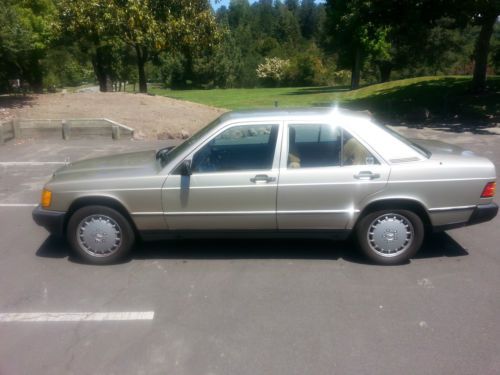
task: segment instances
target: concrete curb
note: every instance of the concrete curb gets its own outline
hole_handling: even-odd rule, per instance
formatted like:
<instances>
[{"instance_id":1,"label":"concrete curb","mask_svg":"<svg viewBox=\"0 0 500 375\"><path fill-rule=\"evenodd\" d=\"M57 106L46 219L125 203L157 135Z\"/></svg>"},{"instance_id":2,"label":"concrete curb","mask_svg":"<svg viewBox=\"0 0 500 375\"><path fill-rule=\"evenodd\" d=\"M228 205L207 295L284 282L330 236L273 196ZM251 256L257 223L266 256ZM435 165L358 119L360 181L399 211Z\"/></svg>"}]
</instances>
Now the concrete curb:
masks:
<instances>
[{"instance_id":1,"label":"concrete curb","mask_svg":"<svg viewBox=\"0 0 500 375\"><path fill-rule=\"evenodd\" d=\"M37 137L38 138L43 138L62 137L65 141L72 138L103 137L111 137L114 141L123 137L128 138L133 138L135 130L131 128L106 118L79 118L77 119L64 119L60 120L54 119L15 119L0 124L0 145L12 139Z\"/></svg>"}]
</instances>

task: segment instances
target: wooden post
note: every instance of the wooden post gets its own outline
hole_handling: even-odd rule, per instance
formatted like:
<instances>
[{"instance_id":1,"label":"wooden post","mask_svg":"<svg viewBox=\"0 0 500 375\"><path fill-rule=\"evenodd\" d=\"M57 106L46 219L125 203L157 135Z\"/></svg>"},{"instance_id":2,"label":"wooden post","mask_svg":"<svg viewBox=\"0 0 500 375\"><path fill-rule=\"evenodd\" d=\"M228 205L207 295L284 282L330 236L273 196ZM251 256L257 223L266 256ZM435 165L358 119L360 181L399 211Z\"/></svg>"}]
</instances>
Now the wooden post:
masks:
<instances>
[{"instance_id":1,"label":"wooden post","mask_svg":"<svg viewBox=\"0 0 500 375\"><path fill-rule=\"evenodd\" d=\"M12 126L13 134L14 138L20 138L21 133L20 130L20 124L18 119L14 119L13 121L12 119Z\"/></svg>"},{"instance_id":2,"label":"wooden post","mask_svg":"<svg viewBox=\"0 0 500 375\"><path fill-rule=\"evenodd\" d=\"M70 125L65 121L67 120L62 120L62 136L63 140L69 140L70 138Z\"/></svg>"},{"instance_id":3,"label":"wooden post","mask_svg":"<svg viewBox=\"0 0 500 375\"><path fill-rule=\"evenodd\" d=\"M117 125L112 125L112 139L115 140L119 140L120 138L120 127Z\"/></svg>"}]
</instances>

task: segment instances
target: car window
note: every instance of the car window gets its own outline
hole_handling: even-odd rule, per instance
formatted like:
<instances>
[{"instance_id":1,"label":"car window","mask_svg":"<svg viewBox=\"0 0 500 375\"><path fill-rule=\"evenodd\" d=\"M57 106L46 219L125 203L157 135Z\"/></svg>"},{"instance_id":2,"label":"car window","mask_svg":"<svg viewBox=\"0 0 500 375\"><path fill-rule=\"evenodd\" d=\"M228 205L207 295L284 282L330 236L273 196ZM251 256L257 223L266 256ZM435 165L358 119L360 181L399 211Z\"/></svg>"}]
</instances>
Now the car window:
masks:
<instances>
[{"instance_id":1,"label":"car window","mask_svg":"<svg viewBox=\"0 0 500 375\"><path fill-rule=\"evenodd\" d=\"M289 138L288 140L289 148L287 168L329 167L332 166L340 166L340 155L342 143L340 128L326 124L293 124L288 127Z\"/></svg>"},{"instance_id":2,"label":"car window","mask_svg":"<svg viewBox=\"0 0 500 375\"><path fill-rule=\"evenodd\" d=\"M194 156L192 162L192 169L193 173L203 173L229 171L258 170L268 170L272 168L277 136L279 127L273 124L266 125L258 124L235 126L224 131L215 137L200 149Z\"/></svg>"},{"instance_id":3,"label":"car window","mask_svg":"<svg viewBox=\"0 0 500 375\"><path fill-rule=\"evenodd\" d=\"M190 147L220 124L222 117L221 116L197 132L187 139L182 143L171 150L162 157L161 163L163 167L173 160L179 155L190 148Z\"/></svg>"},{"instance_id":4,"label":"car window","mask_svg":"<svg viewBox=\"0 0 500 375\"><path fill-rule=\"evenodd\" d=\"M359 141L346 131L344 129L343 134L342 161L342 165L367 165L380 164L378 161Z\"/></svg>"}]
</instances>

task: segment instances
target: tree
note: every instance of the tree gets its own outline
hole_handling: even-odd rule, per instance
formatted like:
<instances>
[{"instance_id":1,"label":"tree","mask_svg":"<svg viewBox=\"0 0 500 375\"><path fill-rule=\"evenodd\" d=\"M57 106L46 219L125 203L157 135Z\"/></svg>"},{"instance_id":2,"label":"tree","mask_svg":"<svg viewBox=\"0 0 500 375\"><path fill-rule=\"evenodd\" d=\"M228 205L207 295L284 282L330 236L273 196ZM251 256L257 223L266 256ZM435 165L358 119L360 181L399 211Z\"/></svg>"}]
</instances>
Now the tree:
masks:
<instances>
[{"instance_id":1,"label":"tree","mask_svg":"<svg viewBox=\"0 0 500 375\"><path fill-rule=\"evenodd\" d=\"M43 80L44 72L42 62L50 46L53 35L52 30L52 22L55 16L55 9L51 0L23 0L19 1L9 0L3 0L0 4L0 66L4 65L1 70L4 74L3 80L11 78L17 78L28 83L34 91L39 92L43 91Z\"/></svg>"},{"instance_id":2,"label":"tree","mask_svg":"<svg viewBox=\"0 0 500 375\"><path fill-rule=\"evenodd\" d=\"M180 49L190 46L194 48L203 48L210 47L216 34L216 24L207 0L195 0L187 2L182 0L170 0L166 1L154 0L62 0L61 12L63 23L70 32L92 43L95 48L95 70L100 83L101 91L106 91L106 80L110 73L108 65L103 57L110 56L103 53L115 47L118 41L133 49L137 66L140 92L147 92L147 81L145 69L145 64L162 51Z\"/></svg>"},{"instance_id":3,"label":"tree","mask_svg":"<svg viewBox=\"0 0 500 375\"><path fill-rule=\"evenodd\" d=\"M327 16L327 24L326 29L328 34L327 45L330 49L336 52L339 58L339 67L351 68L351 89L358 89L360 82L361 70L364 63L369 56L380 56L385 60L389 54L390 44L387 39L389 30L387 26L381 25L373 21L371 16L374 6L372 1L366 0L327 0L326 6Z\"/></svg>"},{"instance_id":4,"label":"tree","mask_svg":"<svg viewBox=\"0 0 500 375\"><path fill-rule=\"evenodd\" d=\"M497 22L497 18L500 14L500 0L469 0L468 5L474 7L471 22L480 26L480 32L476 41L474 53L474 60L475 62L472 83L472 90L479 92L484 91L486 87L486 76L491 37L493 33L495 23Z\"/></svg>"},{"instance_id":5,"label":"tree","mask_svg":"<svg viewBox=\"0 0 500 375\"><path fill-rule=\"evenodd\" d=\"M288 10L289 10L294 13L296 12L299 6L299 0L285 0L285 2L284 3Z\"/></svg>"},{"instance_id":6,"label":"tree","mask_svg":"<svg viewBox=\"0 0 500 375\"><path fill-rule=\"evenodd\" d=\"M85 1L87 0L60 0L58 4L59 8L60 21L58 25L60 36L70 38L77 43L82 51L90 56L95 75L99 84L101 92L109 91L111 88L109 83L112 75L113 55L119 47L115 32L111 27L111 21L113 17L109 6L109 2L105 0Z\"/></svg>"},{"instance_id":7,"label":"tree","mask_svg":"<svg viewBox=\"0 0 500 375\"><path fill-rule=\"evenodd\" d=\"M472 84L472 90L477 91L483 91L486 86L486 75L491 38L495 24L500 13L500 0L424 0L416 2L406 2L398 0L381 0L374 3L376 11L372 15L372 20L393 27L395 31L402 30L408 25L420 27L423 31L422 26L430 28L435 26L441 19L446 18L453 20L447 27L463 30L467 25L474 25L479 27L480 31L476 39L473 57L475 61ZM420 38L420 46L424 43L426 39Z\"/></svg>"},{"instance_id":8,"label":"tree","mask_svg":"<svg viewBox=\"0 0 500 375\"><path fill-rule=\"evenodd\" d=\"M302 0L299 10L299 19L302 36L307 39L311 39L316 33L319 25L318 18L318 8L316 5L314 0Z\"/></svg>"},{"instance_id":9,"label":"tree","mask_svg":"<svg viewBox=\"0 0 500 375\"><path fill-rule=\"evenodd\" d=\"M297 19L292 12L285 5L280 5L278 9L278 13L277 18L275 22L275 27L273 33L278 41L282 44L288 44L292 48L296 48L301 40L302 38L300 27Z\"/></svg>"}]
</instances>

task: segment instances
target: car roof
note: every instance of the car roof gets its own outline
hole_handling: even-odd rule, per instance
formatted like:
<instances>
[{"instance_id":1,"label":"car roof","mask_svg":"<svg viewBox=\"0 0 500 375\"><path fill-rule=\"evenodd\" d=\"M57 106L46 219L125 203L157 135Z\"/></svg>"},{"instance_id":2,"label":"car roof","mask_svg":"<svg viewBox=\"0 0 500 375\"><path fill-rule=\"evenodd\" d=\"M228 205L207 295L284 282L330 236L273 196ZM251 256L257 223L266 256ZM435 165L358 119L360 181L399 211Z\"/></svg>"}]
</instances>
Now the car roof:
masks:
<instances>
[{"instance_id":1,"label":"car roof","mask_svg":"<svg viewBox=\"0 0 500 375\"><path fill-rule=\"evenodd\" d=\"M387 161L407 160L412 161L423 160L425 157L407 144L379 126L374 121L368 111L355 111L336 107L316 107L283 109L279 108L236 111L225 113L219 118L221 123L225 123L235 121L270 121L275 120L294 121L304 121L304 125L310 124L313 125L315 121L332 123L341 120L342 126L355 135L360 139L364 139L367 145L369 145L383 158Z\"/></svg>"},{"instance_id":2,"label":"car roof","mask_svg":"<svg viewBox=\"0 0 500 375\"><path fill-rule=\"evenodd\" d=\"M368 120L371 118L366 111L356 111L335 107L309 107L305 108L279 108L263 109L243 110L228 112L221 116L221 121L265 118L268 119L276 118L281 120L286 119L295 119L330 116L334 114L345 116L361 117Z\"/></svg>"}]
</instances>

